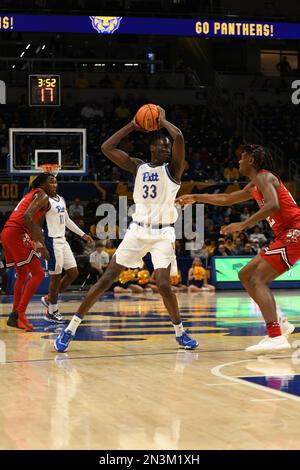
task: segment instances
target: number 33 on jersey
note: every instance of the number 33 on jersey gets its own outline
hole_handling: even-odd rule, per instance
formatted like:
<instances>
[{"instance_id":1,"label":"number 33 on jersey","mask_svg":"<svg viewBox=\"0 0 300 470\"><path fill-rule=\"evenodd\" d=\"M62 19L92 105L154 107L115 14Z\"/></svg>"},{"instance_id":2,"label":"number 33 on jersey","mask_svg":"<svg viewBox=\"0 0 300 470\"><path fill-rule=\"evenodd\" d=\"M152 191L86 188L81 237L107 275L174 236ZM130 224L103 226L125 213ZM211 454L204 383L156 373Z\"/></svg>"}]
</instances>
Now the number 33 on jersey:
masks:
<instances>
[{"instance_id":1,"label":"number 33 on jersey","mask_svg":"<svg viewBox=\"0 0 300 470\"><path fill-rule=\"evenodd\" d=\"M174 180L170 174L167 164L155 167L150 164L146 163L139 166L136 176L133 197L136 207L133 216L133 221L148 224L174 224L178 215L174 203L176 195L180 187L180 183Z\"/></svg>"}]
</instances>

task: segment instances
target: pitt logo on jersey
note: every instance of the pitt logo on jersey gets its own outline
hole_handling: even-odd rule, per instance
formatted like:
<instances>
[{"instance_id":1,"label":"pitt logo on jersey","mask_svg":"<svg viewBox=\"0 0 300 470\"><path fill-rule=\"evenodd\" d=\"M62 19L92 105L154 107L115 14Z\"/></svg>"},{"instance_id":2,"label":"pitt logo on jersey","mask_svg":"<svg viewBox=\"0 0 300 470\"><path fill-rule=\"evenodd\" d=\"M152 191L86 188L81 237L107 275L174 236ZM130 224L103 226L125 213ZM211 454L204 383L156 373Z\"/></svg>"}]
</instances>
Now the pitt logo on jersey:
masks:
<instances>
[{"instance_id":1,"label":"pitt logo on jersey","mask_svg":"<svg viewBox=\"0 0 300 470\"><path fill-rule=\"evenodd\" d=\"M148 181L159 181L159 177L158 173L152 173L152 174L149 172L144 172L143 175L143 182Z\"/></svg>"},{"instance_id":2,"label":"pitt logo on jersey","mask_svg":"<svg viewBox=\"0 0 300 470\"><path fill-rule=\"evenodd\" d=\"M119 28L122 17L118 17L98 16L91 16L89 17L92 23L93 28L99 33L107 34L111 34L113 33Z\"/></svg>"},{"instance_id":3,"label":"pitt logo on jersey","mask_svg":"<svg viewBox=\"0 0 300 470\"><path fill-rule=\"evenodd\" d=\"M58 214L63 213L65 212L65 208L62 206L56 206L56 208L58 212Z\"/></svg>"}]
</instances>

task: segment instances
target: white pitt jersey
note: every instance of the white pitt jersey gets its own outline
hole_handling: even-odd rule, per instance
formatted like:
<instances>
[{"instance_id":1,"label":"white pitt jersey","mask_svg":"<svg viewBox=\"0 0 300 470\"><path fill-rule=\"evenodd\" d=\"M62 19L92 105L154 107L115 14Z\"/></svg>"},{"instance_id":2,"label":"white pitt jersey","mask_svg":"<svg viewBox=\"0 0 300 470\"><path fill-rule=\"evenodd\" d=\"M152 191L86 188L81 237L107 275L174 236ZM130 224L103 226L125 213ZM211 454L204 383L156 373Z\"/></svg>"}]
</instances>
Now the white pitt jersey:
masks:
<instances>
[{"instance_id":1,"label":"white pitt jersey","mask_svg":"<svg viewBox=\"0 0 300 470\"><path fill-rule=\"evenodd\" d=\"M153 225L162 224L167 225L174 224L177 219L178 215L175 205L175 201L176 195L180 187L180 183L176 182L169 173L168 164L153 167L151 164L146 163L140 165L137 171L134 188L133 197L136 206L132 219L136 222Z\"/></svg>"},{"instance_id":2,"label":"white pitt jersey","mask_svg":"<svg viewBox=\"0 0 300 470\"><path fill-rule=\"evenodd\" d=\"M65 237L66 227L66 205L65 200L60 196L58 195L53 198L49 197L50 209L46 212L43 227L44 232L46 237L56 238L59 237Z\"/></svg>"}]
</instances>

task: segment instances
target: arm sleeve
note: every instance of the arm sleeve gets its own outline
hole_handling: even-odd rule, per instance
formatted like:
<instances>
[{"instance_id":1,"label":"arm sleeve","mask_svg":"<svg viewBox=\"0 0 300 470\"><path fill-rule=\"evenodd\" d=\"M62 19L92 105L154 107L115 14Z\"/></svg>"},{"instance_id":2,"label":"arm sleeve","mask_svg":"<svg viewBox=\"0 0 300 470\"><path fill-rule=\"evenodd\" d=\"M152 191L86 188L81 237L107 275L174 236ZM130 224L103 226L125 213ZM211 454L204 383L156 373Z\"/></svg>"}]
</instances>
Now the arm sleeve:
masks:
<instances>
[{"instance_id":1,"label":"arm sleeve","mask_svg":"<svg viewBox=\"0 0 300 470\"><path fill-rule=\"evenodd\" d=\"M81 237L86 234L70 219L67 209L65 215L66 226L68 229Z\"/></svg>"}]
</instances>

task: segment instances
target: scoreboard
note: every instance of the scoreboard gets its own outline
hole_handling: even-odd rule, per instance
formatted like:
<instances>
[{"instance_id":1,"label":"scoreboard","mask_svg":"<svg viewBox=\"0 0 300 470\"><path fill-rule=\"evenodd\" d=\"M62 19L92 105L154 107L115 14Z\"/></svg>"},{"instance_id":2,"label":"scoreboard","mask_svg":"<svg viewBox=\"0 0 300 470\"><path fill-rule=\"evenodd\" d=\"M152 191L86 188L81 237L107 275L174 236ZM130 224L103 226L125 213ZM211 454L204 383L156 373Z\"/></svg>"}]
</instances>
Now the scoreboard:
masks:
<instances>
[{"instance_id":1,"label":"scoreboard","mask_svg":"<svg viewBox=\"0 0 300 470\"><path fill-rule=\"evenodd\" d=\"M60 106L61 102L60 95L60 75L29 75L29 106Z\"/></svg>"}]
</instances>

